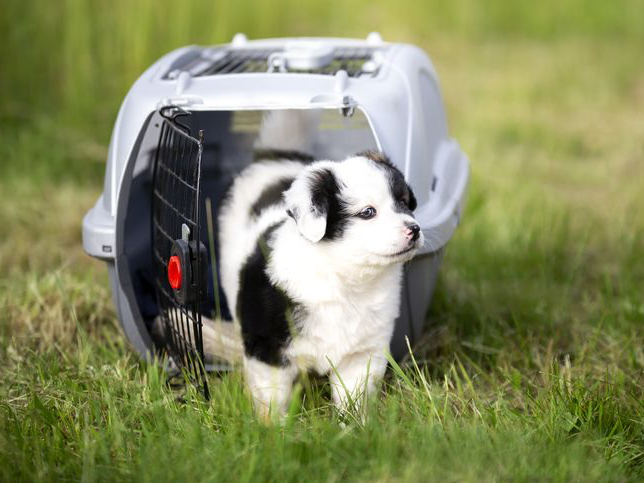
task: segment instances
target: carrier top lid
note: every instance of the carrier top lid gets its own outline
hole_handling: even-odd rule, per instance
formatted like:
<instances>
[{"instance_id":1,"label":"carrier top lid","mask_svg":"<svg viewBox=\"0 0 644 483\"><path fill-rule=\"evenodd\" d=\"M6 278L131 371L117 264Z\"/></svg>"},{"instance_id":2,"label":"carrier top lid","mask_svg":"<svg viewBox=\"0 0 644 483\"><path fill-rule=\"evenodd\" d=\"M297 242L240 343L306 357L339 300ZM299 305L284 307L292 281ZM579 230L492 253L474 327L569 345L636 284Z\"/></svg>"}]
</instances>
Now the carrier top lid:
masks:
<instances>
[{"instance_id":1,"label":"carrier top lid","mask_svg":"<svg viewBox=\"0 0 644 483\"><path fill-rule=\"evenodd\" d=\"M380 42L369 41L358 44L353 43L343 45L319 39L300 39L271 44L241 41L237 40L227 45L200 49L195 55L187 56L179 59L164 76L165 79L177 79L182 72L187 72L193 77L198 77L231 74L264 73L294 73L328 75L333 75L342 70L350 77L372 77L377 74L379 67L377 52L383 52L388 47Z\"/></svg>"},{"instance_id":2,"label":"carrier top lid","mask_svg":"<svg viewBox=\"0 0 644 483\"><path fill-rule=\"evenodd\" d=\"M154 114L164 106L178 106L192 112L292 109L337 109L347 117L357 110L364 114L377 145L401 170L416 192L419 205L417 212L421 227L436 251L448 241L459 221L468 174L468 160L449 136L443 103L435 71L426 53L414 45L383 42L379 35L371 34L365 39L323 38L291 38L250 40L238 33L229 44L210 47L187 46L168 53L147 69L130 89L119 110L109 147L104 190L94 209L90 210L83 223L83 243L87 252L100 258L115 259L120 256L116 228L121 196L128 193L127 176L135 172L138 160L144 158L146 152L140 149L148 127L158 125ZM348 60L357 64L353 69Z\"/></svg>"}]
</instances>

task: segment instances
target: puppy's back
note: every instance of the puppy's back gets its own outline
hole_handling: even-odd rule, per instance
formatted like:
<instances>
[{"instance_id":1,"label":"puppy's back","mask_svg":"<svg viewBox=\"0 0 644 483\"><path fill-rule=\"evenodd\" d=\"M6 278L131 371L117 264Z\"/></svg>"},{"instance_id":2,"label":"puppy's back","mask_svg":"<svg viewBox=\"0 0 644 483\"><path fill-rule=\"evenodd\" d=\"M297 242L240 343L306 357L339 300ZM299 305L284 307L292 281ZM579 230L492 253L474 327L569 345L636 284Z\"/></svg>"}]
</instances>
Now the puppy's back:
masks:
<instances>
[{"instance_id":1,"label":"puppy's back","mask_svg":"<svg viewBox=\"0 0 644 483\"><path fill-rule=\"evenodd\" d=\"M239 174L234 181L219 214L219 234L221 281L230 308L235 308L239 287L239 273L248 259L255 251L259 238L267 229L286 218L282 195L307 163L313 160L312 155L319 114L309 110L282 110L268 112L264 115L255 148L256 160Z\"/></svg>"}]
</instances>

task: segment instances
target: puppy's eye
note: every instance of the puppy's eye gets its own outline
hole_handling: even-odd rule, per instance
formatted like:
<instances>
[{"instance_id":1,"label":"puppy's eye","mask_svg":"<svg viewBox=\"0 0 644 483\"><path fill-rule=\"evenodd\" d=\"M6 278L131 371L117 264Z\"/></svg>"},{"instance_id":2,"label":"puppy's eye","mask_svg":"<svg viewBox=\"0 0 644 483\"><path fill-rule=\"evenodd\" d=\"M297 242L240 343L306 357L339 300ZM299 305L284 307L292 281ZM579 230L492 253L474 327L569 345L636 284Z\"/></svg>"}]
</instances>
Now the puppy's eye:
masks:
<instances>
[{"instance_id":1,"label":"puppy's eye","mask_svg":"<svg viewBox=\"0 0 644 483\"><path fill-rule=\"evenodd\" d=\"M357 216L363 219L370 219L376 216L377 213L375 208L368 206L358 213Z\"/></svg>"}]
</instances>

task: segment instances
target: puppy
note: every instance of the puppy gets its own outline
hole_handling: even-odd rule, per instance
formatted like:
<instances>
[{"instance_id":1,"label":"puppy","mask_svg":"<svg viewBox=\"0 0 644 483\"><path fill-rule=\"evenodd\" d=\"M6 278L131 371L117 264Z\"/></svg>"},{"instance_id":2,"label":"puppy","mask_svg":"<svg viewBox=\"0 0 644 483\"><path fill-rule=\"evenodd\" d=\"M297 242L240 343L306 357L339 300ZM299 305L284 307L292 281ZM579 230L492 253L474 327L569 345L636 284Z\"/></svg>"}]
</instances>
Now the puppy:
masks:
<instances>
[{"instance_id":1,"label":"puppy","mask_svg":"<svg viewBox=\"0 0 644 483\"><path fill-rule=\"evenodd\" d=\"M310 156L315 130L315 115L305 111L273 111L264 118L255 153L260 157L237 177L220 211L219 222L220 265L222 286L235 321L240 327L243 346L243 371L257 410L263 416L286 411L294 381L299 372L312 370L322 375L329 375L334 403L342 409L361 404L364 397L374 391L386 368L386 357L400 305L402 264L411 259L424 242L423 235L412 213L416 206L414 194L401 173L381 152L368 151L337 161L315 160ZM216 336L211 330L203 330L206 342Z\"/></svg>"}]
</instances>

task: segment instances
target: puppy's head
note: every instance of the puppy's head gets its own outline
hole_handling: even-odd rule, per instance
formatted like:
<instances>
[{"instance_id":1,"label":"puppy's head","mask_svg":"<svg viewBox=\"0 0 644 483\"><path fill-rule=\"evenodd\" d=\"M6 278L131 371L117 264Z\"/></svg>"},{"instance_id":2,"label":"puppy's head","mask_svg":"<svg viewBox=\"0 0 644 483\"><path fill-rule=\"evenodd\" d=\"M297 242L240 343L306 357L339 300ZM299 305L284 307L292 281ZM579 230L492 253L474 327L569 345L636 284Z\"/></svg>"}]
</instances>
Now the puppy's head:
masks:
<instances>
[{"instance_id":1,"label":"puppy's head","mask_svg":"<svg viewBox=\"0 0 644 483\"><path fill-rule=\"evenodd\" d=\"M411 189L398 169L381 153L368 151L338 162L322 161L314 163L305 169L284 195L288 213L295 222L300 233L312 243L318 243L357 264L385 265L410 259L424 242L422 233L412 213L416 206L416 200Z\"/></svg>"}]
</instances>

